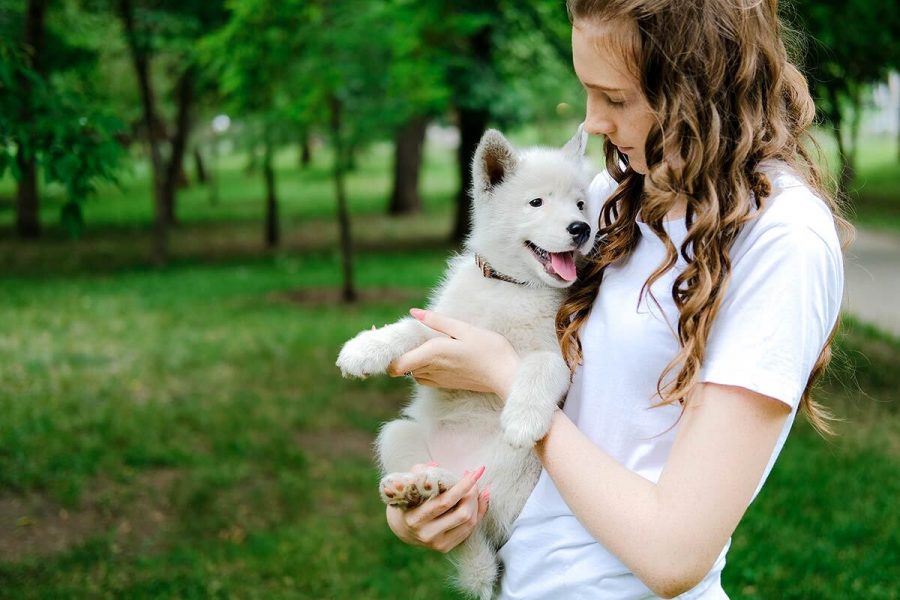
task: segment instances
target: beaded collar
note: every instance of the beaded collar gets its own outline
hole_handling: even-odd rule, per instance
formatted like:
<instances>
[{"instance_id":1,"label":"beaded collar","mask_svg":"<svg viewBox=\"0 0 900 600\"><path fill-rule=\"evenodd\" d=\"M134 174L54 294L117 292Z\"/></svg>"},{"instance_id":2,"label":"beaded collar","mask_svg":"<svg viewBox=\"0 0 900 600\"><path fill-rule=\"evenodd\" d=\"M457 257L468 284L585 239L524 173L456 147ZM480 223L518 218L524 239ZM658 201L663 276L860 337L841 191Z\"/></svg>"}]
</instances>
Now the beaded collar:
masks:
<instances>
[{"instance_id":1,"label":"beaded collar","mask_svg":"<svg viewBox=\"0 0 900 600\"><path fill-rule=\"evenodd\" d=\"M492 266L482 257L476 253L475 256L475 264L481 271L484 277L497 279L503 281L520 285L528 285L524 282L522 282L500 273L494 270Z\"/></svg>"}]
</instances>

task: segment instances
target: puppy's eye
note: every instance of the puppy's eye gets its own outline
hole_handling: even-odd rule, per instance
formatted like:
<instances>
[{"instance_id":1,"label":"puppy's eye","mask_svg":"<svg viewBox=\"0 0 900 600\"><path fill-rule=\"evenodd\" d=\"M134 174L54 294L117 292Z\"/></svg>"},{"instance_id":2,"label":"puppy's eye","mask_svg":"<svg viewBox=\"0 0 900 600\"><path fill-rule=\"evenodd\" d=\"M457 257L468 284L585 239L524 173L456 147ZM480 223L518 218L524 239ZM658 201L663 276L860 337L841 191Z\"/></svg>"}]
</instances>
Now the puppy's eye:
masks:
<instances>
[{"instance_id":1,"label":"puppy's eye","mask_svg":"<svg viewBox=\"0 0 900 600\"><path fill-rule=\"evenodd\" d=\"M584 208L584 203L583 201L579 201L577 204L577 208L580 210L583 210Z\"/></svg>"},{"instance_id":2,"label":"puppy's eye","mask_svg":"<svg viewBox=\"0 0 900 600\"><path fill-rule=\"evenodd\" d=\"M540 207L544 201L540 198L535 198L529 202L530 206L535 207Z\"/></svg>"}]
</instances>

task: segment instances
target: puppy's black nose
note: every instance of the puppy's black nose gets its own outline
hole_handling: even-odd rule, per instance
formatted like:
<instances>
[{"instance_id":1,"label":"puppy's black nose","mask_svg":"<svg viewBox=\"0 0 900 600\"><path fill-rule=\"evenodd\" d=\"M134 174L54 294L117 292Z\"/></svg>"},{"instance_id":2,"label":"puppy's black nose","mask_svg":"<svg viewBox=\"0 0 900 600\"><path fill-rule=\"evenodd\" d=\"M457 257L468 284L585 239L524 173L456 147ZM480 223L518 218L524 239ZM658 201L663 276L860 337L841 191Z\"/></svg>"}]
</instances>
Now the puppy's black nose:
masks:
<instances>
[{"instance_id":1,"label":"puppy's black nose","mask_svg":"<svg viewBox=\"0 0 900 600\"><path fill-rule=\"evenodd\" d=\"M590 234L591 229L587 222L580 221L571 223L567 228L567 230L572 236L577 246L583 245L587 240Z\"/></svg>"}]
</instances>

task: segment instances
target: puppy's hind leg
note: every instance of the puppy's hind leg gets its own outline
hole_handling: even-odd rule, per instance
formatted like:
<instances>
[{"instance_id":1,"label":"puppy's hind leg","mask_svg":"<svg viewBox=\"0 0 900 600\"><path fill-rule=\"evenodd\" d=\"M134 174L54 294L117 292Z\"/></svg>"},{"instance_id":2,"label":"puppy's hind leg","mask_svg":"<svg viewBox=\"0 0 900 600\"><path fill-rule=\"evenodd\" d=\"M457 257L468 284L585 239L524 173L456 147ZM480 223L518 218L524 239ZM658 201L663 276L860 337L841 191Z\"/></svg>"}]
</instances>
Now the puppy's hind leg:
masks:
<instances>
[{"instance_id":1,"label":"puppy's hind leg","mask_svg":"<svg viewBox=\"0 0 900 600\"><path fill-rule=\"evenodd\" d=\"M455 579L456 586L482 600L490 600L493 595L498 575L498 568L496 552L486 535L483 524L476 528L465 542L450 554L450 558L458 570Z\"/></svg>"},{"instance_id":2,"label":"puppy's hind leg","mask_svg":"<svg viewBox=\"0 0 900 600\"><path fill-rule=\"evenodd\" d=\"M400 418L383 425L375 442L378 460L383 474L398 471L407 471L415 464L426 463L431 460L426 440L426 433L423 427L416 421L406 418Z\"/></svg>"},{"instance_id":3,"label":"puppy's hind leg","mask_svg":"<svg viewBox=\"0 0 900 600\"><path fill-rule=\"evenodd\" d=\"M379 485L382 499L385 503L406 508L412 508L452 487L459 480L455 474L442 468L432 467L414 472L409 471L413 465L426 463L431 460L426 441L424 428L415 420L400 418L384 425L376 442L378 456L383 476Z\"/></svg>"}]
</instances>

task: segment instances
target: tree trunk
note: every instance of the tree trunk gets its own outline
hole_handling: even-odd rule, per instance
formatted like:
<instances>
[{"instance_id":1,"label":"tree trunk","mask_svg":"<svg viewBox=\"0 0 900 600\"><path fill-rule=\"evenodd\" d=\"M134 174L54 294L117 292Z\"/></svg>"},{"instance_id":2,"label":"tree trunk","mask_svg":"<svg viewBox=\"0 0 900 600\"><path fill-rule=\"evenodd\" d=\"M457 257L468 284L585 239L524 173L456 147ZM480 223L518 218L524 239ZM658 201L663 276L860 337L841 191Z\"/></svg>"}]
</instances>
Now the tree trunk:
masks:
<instances>
[{"instance_id":1,"label":"tree trunk","mask_svg":"<svg viewBox=\"0 0 900 600\"><path fill-rule=\"evenodd\" d=\"M859 86L855 86L850 95L851 106L853 113L850 121L849 134L849 147L847 150L847 161L846 166L842 171L842 186L845 191L849 192L855 179L859 133L862 114L862 107L861 90Z\"/></svg>"},{"instance_id":2,"label":"tree trunk","mask_svg":"<svg viewBox=\"0 0 900 600\"><path fill-rule=\"evenodd\" d=\"M168 260L168 220L163 181L164 175L164 165L157 139L153 132L157 121L155 100L150 77L150 58L148 49L139 37L135 26L133 6L131 0L119 0L118 5L133 63L138 81L143 111L143 119L152 163L155 216L152 255L155 264L162 265Z\"/></svg>"},{"instance_id":3,"label":"tree trunk","mask_svg":"<svg viewBox=\"0 0 900 600\"><path fill-rule=\"evenodd\" d=\"M166 220L169 225L177 224L176 209L176 194L182 174L184 157L190 126L190 112L193 96L193 68L188 67L179 78L176 87L177 113L174 136L171 141L171 150L168 162L165 168L165 177L163 183L163 204Z\"/></svg>"},{"instance_id":4,"label":"tree trunk","mask_svg":"<svg viewBox=\"0 0 900 600\"><path fill-rule=\"evenodd\" d=\"M839 102L837 91L833 88L829 87L828 92L830 107L830 120L832 125L839 155L840 169L837 182L838 186L837 193L838 197L846 198L849 191L849 184L852 178L850 159L844 140L842 131L843 125L843 118Z\"/></svg>"},{"instance_id":5,"label":"tree trunk","mask_svg":"<svg viewBox=\"0 0 900 600\"><path fill-rule=\"evenodd\" d=\"M418 188L427 123L427 119L423 116L416 116L403 125L396 133L395 140L394 183L389 206L389 215L406 215L421 212L422 203Z\"/></svg>"},{"instance_id":6,"label":"tree trunk","mask_svg":"<svg viewBox=\"0 0 900 600\"><path fill-rule=\"evenodd\" d=\"M195 146L193 151L193 155L197 180L200 183L206 185L208 181L205 165L200 148Z\"/></svg>"},{"instance_id":7,"label":"tree trunk","mask_svg":"<svg viewBox=\"0 0 900 600\"><path fill-rule=\"evenodd\" d=\"M17 186L16 201L16 234L22 238L37 238L40 234L38 181L34 139L27 139L18 141L16 160L20 175ZM28 68L39 75L43 73L43 57L45 49L45 21L47 0L29 0L26 11L23 36L25 45L28 50L27 56ZM20 121L25 131L34 131L34 127L29 127L34 121L34 112L31 81L24 74L20 74L19 85L22 91Z\"/></svg>"},{"instance_id":8,"label":"tree trunk","mask_svg":"<svg viewBox=\"0 0 900 600\"><path fill-rule=\"evenodd\" d=\"M25 239L34 239L40 237L39 204L37 169L36 160L34 154L28 152L20 143L16 156L17 165L20 171L20 177L17 183L16 202L16 232L19 237Z\"/></svg>"},{"instance_id":9,"label":"tree trunk","mask_svg":"<svg viewBox=\"0 0 900 600\"><path fill-rule=\"evenodd\" d=\"M452 236L454 242L461 243L468 234L471 227L471 203L470 190L472 186L472 176L471 165L477 145L490 120L490 109L486 106L468 106L463 102L457 102L457 107L460 135L460 142L457 153L460 188L457 194L457 209L456 220ZM469 39L471 56L478 63L488 70L495 72L496 68L492 63L492 46L493 28L485 25ZM455 90L457 98L468 98L472 96L471 91L465 88L472 85L470 78L464 78L460 89ZM495 6L497 2L486 3Z\"/></svg>"},{"instance_id":10,"label":"tree trunk","mask_svg":"<svg viewBox=\"0 0 900 600\"><path fill-rule=\"evenodd\" d=\"M342 299L346 302L354 302L358 298L353 281L353 260L351 226L344 180L348 158L348 149L344 147L341 137L342 129L342 106L339 99L333 96L329 99L330 109L330 123L334 149L333 172L338 208L342 262L343 280Z\"/></svg>"},{"instance_id":11,"label":"tree trunk","mask_svg":"<svg viewBox=\"0 0 900 600\"><path fill-rule=\"evenodd\" d=\"M312 160L312 156L310 138L308 132L303 131L301 135L300 150L300 169L307 169L311 164Z\"/></svg>"},{"instance_id":12,"label":"tree trunk","mask_svg":"<svg viewBox=\"0 0 900 600\"><path fill-rule=\"evenodd\" d=\"M273 151L272 144L267 135L265 146L263 161L263 170L265 182L266 196L265 243L267 248L274 249L279 245L280 237L278 211L278 203L276 194L275 179L275 174L273 166Z\"/></svg>"},{"instance_id":13,"label":"tree trunk","mask_svg":"<svg viewBox=\"0 0 900 600\"><path fill-rule=\"evenodd\" d=\"M462 108L458 110L460 137L460 142L457 152L457 164L461 186L457 194L457 209L455 225L452 236L452 240L457 243L461 243L469 233L471 226L471 200L470 191L472 187L472 163L477 146L480 139L487 127L490 115L487 109L468 109Z\"/></svg>"}]
</instances>

